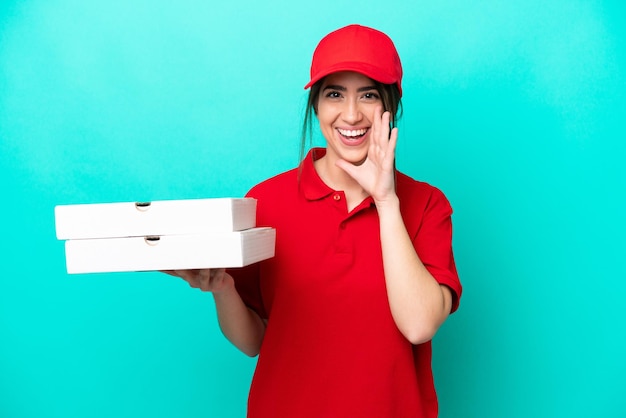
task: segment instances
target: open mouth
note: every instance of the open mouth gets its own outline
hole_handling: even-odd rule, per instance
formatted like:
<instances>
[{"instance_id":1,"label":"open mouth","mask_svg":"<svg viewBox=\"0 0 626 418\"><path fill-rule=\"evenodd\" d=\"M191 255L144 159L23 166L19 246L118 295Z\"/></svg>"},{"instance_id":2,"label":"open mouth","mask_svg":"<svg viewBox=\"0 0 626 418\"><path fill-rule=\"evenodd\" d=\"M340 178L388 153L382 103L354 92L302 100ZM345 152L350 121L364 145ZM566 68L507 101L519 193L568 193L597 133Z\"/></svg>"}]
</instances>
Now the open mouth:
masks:
<instances>
[{"instance_id":1,"label":"open mouth","mask_svg":"<svg viewBox=\"0 0 626 418\"><path fill-rule=\"evenodd\" d=\"M349 142L360 142L360 140L364 138L365 134L369 131L366 128L362 129L349 130L345 129L337 128L337 130L339 133L344 139L345 140Z\"/></svg>"}]
</instances>

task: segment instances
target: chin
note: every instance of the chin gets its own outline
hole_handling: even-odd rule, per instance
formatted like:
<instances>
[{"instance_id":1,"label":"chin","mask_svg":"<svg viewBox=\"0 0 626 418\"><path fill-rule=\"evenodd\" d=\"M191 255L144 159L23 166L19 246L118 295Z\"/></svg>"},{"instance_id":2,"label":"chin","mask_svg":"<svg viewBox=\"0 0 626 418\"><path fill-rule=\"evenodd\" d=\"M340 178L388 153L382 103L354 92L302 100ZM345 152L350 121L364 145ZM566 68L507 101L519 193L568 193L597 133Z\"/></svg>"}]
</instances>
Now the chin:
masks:
<instances>
[{"instance_id":1,"label":"chin","mask_svg":"<svg viewBox=\"0 0 626 418\"><path fill-rule=\"evenodd\" d=\"M363 164L367 158L367 153L357 152L347 152L342 155L343 159L353 165L358 166L359 166Z\"/></svg>"},{"instance_id":2,"label":"chin","mask_svg":"<svg viewBox=\"0 0 626 418\"><path fill-rule=\"evenodd\" d=\"M357 161L350 161L351 163L352 164L356 166L360 166L361 165L365 162L366 158L366 157L362 159Z\"/></svg>"}]
</instances>

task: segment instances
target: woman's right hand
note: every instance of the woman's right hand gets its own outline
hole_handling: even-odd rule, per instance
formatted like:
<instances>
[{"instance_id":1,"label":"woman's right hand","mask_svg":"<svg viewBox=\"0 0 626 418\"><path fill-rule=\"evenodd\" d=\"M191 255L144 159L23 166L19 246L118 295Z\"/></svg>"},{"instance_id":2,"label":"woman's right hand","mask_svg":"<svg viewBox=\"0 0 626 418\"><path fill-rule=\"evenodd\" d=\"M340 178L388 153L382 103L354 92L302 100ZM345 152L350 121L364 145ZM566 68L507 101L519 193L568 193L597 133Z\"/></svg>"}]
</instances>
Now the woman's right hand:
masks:
<instances>
[{"instance_id":1,"label":"woman's right hand","mask_svg":"<svg viewBox=\"0 0 626 418\"><path fill-rule=\"evenodd\" d=\"M197 288L208 292L219 293L234 286L234 279L227 273L226 273L224 268L218 268L216 269L201 269L179 270L166 270L162 272L172 276L179 277L186 281L192 288Z\"/></svg>"}]
</instances>

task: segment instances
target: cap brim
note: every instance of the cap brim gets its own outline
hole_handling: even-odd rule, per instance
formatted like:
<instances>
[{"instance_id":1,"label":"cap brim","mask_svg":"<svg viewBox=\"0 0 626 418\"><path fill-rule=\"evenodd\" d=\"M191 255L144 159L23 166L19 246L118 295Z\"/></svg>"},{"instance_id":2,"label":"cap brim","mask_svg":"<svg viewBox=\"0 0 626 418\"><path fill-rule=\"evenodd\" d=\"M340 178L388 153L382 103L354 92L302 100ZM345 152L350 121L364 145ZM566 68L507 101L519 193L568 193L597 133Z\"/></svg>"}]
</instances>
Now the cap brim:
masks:
<instances>
[{"instance_id":1,"label":"cap brim","mask_svg":"<svg viewBox=\"0 0 626 418\"><path fill-rule=\"evenodd\" d=\"M374 80L384 84L394 84L398 81L392 76L382 73L376 68L370 65L360 62L342 62L326 68L322 71L315 74L305 86L304 89L308 89L314 84L323 78L334 73L344 71L353 71L364 75Z\"/></svg>"}]
</instances>

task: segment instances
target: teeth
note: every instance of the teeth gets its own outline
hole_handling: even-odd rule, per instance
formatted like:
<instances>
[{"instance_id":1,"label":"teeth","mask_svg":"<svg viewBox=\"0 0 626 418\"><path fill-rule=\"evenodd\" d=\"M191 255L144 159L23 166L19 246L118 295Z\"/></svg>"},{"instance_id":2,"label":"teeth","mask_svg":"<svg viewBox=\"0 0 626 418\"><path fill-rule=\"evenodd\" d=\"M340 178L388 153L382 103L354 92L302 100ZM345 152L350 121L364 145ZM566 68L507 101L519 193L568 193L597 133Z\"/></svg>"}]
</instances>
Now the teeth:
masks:
<instances>
[{"instance_id":1,"label":"teeth","mask_svg":"<svg viewBox=\"0 0 626 418\"><path fill-rule=\"evenodd\" d=\"M367 129L351 130L338 129L339 133L347 137L355 137L364 135L367 131Z\"/></svg>"}]
</instances>

